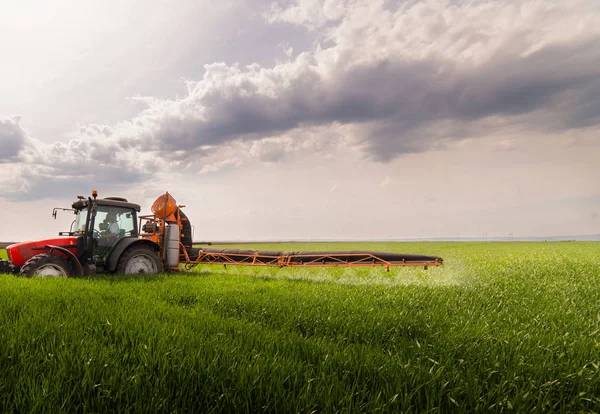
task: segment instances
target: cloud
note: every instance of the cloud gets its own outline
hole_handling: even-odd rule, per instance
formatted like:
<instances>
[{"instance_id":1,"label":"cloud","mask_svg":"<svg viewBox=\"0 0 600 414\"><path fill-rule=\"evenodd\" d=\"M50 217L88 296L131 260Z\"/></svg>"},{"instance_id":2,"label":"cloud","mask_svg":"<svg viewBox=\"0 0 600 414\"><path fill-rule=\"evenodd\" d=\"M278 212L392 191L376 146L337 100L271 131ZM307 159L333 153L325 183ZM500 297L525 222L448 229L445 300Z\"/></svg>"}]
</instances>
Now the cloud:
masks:
<instances>
[{"instance_id":1,"label":"cloud","mask_svg":"<svg viewBox=\"0 0 600 414\"><path fill-rule=\"evenodd\" d=\"M234 158L227 159L220 161L212 163L208 163L200 168L200 173L210 173L220 171L225 168L231 166L239 166L240 162L237 157L232 157Z\"/></svg>"},{"instance_id":2,"label":"cloud","mask_svg":"<svg viewBox=\"0 0 600 414\"><path fill-rule=\"evenodd\" d=\"M304 26L312 30L318 30L333 21L339 20L343 17L347 2L334 0L305 0L296 3L284 8L277 3L271 3L269 7L264 14L266 20L271 23L284 22Z\"/></svg>"},{"instance_id":3,"label":"cloud","mask_svg":"<svg viewBox=\"0 0 600 414\"><path fill-rule=\"evenodd\" d=\"M58 186L97 180L124 185L144 181L155 175L191 170L206 173L237 167L252 159L269 163L282 162L295 154L322 153L331 145L362 150L370 159L386 162L404 154L442 149L452 141L488 136L490 129L517 126L524 131L570 131L600 126L600 4L595 1L575 0L567 2L468 2L444 0L393 3L380 0L298 0L287 5L272 3L265 12L266 23L304 28L316 38L313 47L270 67L219 62L204 65L204 72L198 81L188 81L185 95L172 99L137 97L132 99L146 106L136 117L111 125L80 125L67 143L45 144L26 139L17 119L0 124L3 145L0 149L0 161L16 160L17 153L30 167L20 177L27 191L43 191L49 181Z\"/></svg>"},{"instance_id":4,"label":"cloud","mask_svg":"<svg viewBox=\"0 0 600 414\"><path fill-rule=\"evenodd\" d=\"M24 142L18 159L13 160L10 164L5 164L5 171L12 171L12 180L1 182L2 198L14 200L28 200L69 195L76 193L88 193L90 189L104 186L117 187L126 187L149 179L156 170L153 154L148 153L124 151L118 140L106 138L100 139L95 135L91 136L82 135L65 143L47 144L31 137L24 137Z\"/></svg>"},{"instance_id":5,"label":"cloud","mask_svg":"<svg viewBox=\"0 0 600 414\"><path fill-rule=\"evenodd\" d=\"M250 150L250 155L258 157L263 162L275 163L284 160L288 153L296 151L294 139L287 137L283 137L281 138L270 138L254 141Z\"/></svg>"},{"instance_id":6,"label":"cloud","mask_svg":"<svg viewBox=\"0 0 600 414\"><path fill-rule=\"evenodd\" d=\"M6 163L16 159L18 155L25 145L25 137L26 135L20 124L21 119L18 115L13 117L5 118L0 118L0 163Z\"/></svg>"},{"instance_id":7,"label":"cloud","mask_svg":"<svg viewBox=\"0 0 600 414\"><path fill-rule=\"evenodd\" d=\"M498 151L513 151L517 149L517 146L513 140L508 139L504 140L503 140L496 145L495 148Z\"/></svg>"},{"instance_id":8,"label":"cloud","mask_svg":"<svg viewBox=\"0 0 600 414\"><path fill-rule=\"evenodd\" d=\"M165 154L181 149L194 150L206 145L215 146L237 140L258 140L268 137L277 137L299 128L341 124L357 126L356 141L361 143L374 159L385 161L406 153L425 151L440 147L445 140L462 139L457 130L470 128L469 123L494 117L532 129L573 129L600 123L596 109L600 83L600 9L592 2L578 1L562 4L527 2L517 5L503 2L467 3L444 1L410 2L394 10L384 1L327 1L305 0L283 7L273 3L265 15L270 22L300 25L318 33L318 42L314 49L301 53L295 58L268 68L256 64L245 66L217 63L205 65L204 77L199 82L188 82L188 94L180 100L146 100L149 107L135 122L147 126L145 143ZM433 124L452 126L430 135Z\"/></svg>"}]
</instances>

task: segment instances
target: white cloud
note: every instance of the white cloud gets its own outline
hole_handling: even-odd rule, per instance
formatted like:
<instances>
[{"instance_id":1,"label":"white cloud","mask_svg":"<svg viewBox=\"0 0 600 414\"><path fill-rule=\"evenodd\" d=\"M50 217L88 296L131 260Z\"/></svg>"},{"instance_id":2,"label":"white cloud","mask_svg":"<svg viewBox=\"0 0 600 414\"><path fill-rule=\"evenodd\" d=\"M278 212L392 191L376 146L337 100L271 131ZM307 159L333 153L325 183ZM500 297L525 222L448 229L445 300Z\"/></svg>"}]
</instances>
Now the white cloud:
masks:
<instances>
[{"instance_id":1,"label":"white cloud","mask_svg":"<svg viewBox=\"0 0 600 414\"><path fill-rule=\"evenodd\" d=\"M277 3L272 3L268 9L264 14L265 18L271 23L282 22L290 23L305 26L312 30L317 30L331 22L339 20L344 16L344 12L347 6L347 2L335 0L305 0L287 7L282 7Z\"/></svg>"},{"instance_id":2,"label":"white cloud","mask_svg":"<svg viewBox=\"0 0 600 414\"><path fill-rule=\"evenodd\" d=\"M4 163L15 160L23 148L25 143L25 133L20 124L21 118L17 115L12 117L0 118L0 163Z\"/></svg>"},{"instance_id":3,"label":"white cloud","mask_svg":"<svg viewBox=\"0 0 600 414\"><path fill-rule=\"evenodd\" d=\"M242 164L240 162L236 157L229 159L204 165L200 170L200 173L208 173L220 171L224 168L231 166L238 166Z\"/></svg>"},{"instance_id":4,"label":"white cloud","mask_svg":"<svg viewBox=\"0 0 600 414\"><path fill-rule=\"evenodd\" d=\"M499 151L513 151L517 148L517 144L513 141L515 140L506 139L497 144L495 148Z\"/></svg>"}]
</instances>

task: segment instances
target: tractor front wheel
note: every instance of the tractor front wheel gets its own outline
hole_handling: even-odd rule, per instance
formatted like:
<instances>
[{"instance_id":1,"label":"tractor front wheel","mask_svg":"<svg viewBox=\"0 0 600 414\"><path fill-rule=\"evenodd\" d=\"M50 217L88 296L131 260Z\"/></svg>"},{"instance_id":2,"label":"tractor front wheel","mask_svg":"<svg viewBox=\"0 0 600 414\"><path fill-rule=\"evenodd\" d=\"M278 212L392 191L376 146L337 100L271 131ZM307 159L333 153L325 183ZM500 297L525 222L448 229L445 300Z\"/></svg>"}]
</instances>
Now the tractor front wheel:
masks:
<instances>
[{"instance_id":1,"label":"tractor front wheel","mask_svg":"<svg viewBox=\"0 0 600 414\"><path fill-rule=\"evenodd\" d=\"M71 272L71 266L67 260L62 257L55 254L40 254L29 259L22 267L19 274L20 276L31 277L60 277L67 278Z\"/></svg>"},{"instance_id":2,"label":"tractor front wheel","mask_svg":"<svg viewBox=\"0 0 600 414\"><path fill-rule=\"evenodd\" d=\"M162 272L163 268L163 265L156 251L149 247L143 246L145 247L135 247L125 251L119 260L117 268L117 273L122 274L156 274Z\"/></svg>"}]
</instances>

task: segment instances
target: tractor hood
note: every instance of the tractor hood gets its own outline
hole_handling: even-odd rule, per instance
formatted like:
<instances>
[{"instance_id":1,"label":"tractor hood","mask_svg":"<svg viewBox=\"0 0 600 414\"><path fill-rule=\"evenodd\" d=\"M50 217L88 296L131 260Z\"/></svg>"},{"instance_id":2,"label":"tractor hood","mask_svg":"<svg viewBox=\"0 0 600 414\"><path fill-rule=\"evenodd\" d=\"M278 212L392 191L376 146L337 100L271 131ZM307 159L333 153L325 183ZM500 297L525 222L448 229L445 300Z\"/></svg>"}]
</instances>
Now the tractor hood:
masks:
<instances>
[{"instance_id":1,"label":"tractor hood","mask_svg":"<svg viewBox=\"0 0 600 414\"><path fill-rule=\"evenodd\" d=\"M66 248L76 255L77 255L76 246L77 237L57 237L59 238L46 239L44 240L23 242L10 245L6 248L9 260L11 261L14 266L22 266L32 257L39 254L49 252L49 249L44 246L51 245Z\"/></svg>"}]
</instances>

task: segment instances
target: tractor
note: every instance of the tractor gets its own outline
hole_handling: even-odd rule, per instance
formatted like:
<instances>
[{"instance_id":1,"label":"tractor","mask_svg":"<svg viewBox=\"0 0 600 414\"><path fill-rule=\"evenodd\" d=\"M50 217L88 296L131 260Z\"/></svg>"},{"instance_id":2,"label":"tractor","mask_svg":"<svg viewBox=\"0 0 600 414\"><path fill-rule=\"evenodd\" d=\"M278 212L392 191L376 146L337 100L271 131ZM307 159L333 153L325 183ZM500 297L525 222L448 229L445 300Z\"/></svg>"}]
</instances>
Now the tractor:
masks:
<instances>
[{"instance_id":1,"label":"tractor","mask_svg":"<svg viewBox=\"0 0 600 414\"><path fill-rule=\"evenodd\" d=\"M112 273L129 274L146 273L151 274L163 272L163 263L160 256L161 248L155 241L140 237L137 214L140 210L140 206L119 197L97 198L97 191L92 191L92 197L79 196L70 209L54 208L52 217L56 218L57 210L69 210L74 212L76 216L69 232L60 232L58 238L13 244L7 247L8 261L0 261L0 273L13 273L23 276L53 276L58 277L77 276L90 276L99 273Z\"/></svg>"},{"instance_id":2,"label":"tractor","mask_svg":"<svg viewBox=\"0 0 600 414\"><path fill-rule=\"evenodd\" d=\"M53 215L55 219L58 210L72 211L76 216L69 232L60 232L58 238L18 243L7 247L9 261L0 260L0 273L12 273L22 276L78 277L109 273L128 274L152 274L188 270L198 265L229 265L291 267L336 267L383 266L387 271L392 266L419 266L425 268L442 265L443 261L441 257L410 254L363 251L308 252L262 251L243 249L197 248L192 243L192 226L182 208L168 192L157 198L151 208L153 214L138 216L140 206L119 197L97 198L98 192L94 190L91 197L78 196L71 209L54 208Z\"/></svg>"}]
</instances>

